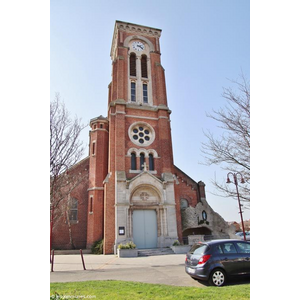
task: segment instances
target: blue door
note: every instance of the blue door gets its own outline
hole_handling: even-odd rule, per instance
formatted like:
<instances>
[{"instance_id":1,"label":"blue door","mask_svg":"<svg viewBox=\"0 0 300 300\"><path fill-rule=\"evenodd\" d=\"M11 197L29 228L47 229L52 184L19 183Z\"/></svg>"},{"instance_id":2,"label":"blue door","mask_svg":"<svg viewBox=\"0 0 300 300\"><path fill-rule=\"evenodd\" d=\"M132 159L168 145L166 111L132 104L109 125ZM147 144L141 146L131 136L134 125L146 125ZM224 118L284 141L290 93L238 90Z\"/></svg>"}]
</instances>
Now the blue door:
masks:
<instances>
[{"instance_id":1,"label":"blue door","mask_svg":"<svg viewBox=\"0 0 300 300\"><path fill-rule=\"evenodd\" d=\"M155 210L133 210L133 238L134 242L139 249L156 248L157 246L157 218Z\"/></svg>"}]
</instances>

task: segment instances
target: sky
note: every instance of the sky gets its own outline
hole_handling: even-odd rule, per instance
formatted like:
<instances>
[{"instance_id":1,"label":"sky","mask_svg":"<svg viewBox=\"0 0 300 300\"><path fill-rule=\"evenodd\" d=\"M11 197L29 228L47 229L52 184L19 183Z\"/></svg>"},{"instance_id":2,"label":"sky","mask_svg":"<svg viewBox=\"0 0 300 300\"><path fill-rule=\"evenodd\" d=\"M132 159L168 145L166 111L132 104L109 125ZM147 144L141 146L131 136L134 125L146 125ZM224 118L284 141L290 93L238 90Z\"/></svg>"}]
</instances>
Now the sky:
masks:
<instances>
[{"instance_id":1,"label":"sky","mask_svg":"<svg viewBox=\"0 0 300 300\"><path fill-rule=\"evenodd\" d=\"M50 0L50 98L54 99L56 93L60 94L72 116L78 115L84 124L89 124L89 120L100 115L107 116L108 85L111 80L111 67L110 50L115 21L119 20L162 29L160 41L161 51L161 63L165 70L168 105L172 111L171 118L174 164L196 181L203 181L206 185L206 195L209 205L226 220L240 222L240 218L237 200L216 196L211 180L215 178L224 182L227 174L218 166L203 166L204 159L201 152L201 144L206 141L203 131L209 130L218 135L222 134L216 122L207 117L207 113L225 106L225 100L222 96L223 88L234 87L233 80L238 80L242 73L250 81L250 2L245 0L179 0L173 1L165 0L144 2L133 0L124 1L80 0ZM86 155L88 155L89 131L88 126L80 136L86 146ZM243 220L250 219L250 210L244 209Z\"/></svg>"}]
</instances>

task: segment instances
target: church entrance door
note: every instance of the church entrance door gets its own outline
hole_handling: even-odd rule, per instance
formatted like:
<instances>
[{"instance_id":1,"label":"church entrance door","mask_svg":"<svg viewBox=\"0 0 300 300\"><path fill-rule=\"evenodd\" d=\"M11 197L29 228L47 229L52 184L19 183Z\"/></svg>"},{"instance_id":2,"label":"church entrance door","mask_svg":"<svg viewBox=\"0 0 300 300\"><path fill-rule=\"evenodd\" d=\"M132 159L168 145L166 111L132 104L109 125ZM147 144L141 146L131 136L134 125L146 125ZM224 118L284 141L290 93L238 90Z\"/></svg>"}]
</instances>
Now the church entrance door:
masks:
<instances>
[{"instance_id":1,"label":"church entrance door","mask_svg":"<svg viewBox=\"0 0 300 300\"><path fill-rule=\"evenodd\" d=\"M133 210L133 239L138 249L157 248L157 218L155 210Z\"/></svg>"}]
</instances>

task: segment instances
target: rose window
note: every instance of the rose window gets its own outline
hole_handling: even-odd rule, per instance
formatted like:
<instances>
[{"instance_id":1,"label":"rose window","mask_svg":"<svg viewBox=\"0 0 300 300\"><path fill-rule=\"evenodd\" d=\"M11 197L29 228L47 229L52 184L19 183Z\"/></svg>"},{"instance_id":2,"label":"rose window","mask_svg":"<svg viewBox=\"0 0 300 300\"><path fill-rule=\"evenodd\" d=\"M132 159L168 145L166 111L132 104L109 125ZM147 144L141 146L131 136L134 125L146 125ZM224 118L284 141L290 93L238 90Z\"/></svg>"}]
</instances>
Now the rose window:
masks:
<instances>
[{"instance_id":1,"label":"rose window","mask_svg":"<svg viewBox=\"0 0 300 300\"><path fill-rule=\"evenodd\" d=\"M131 141L137 145L142 146L147 146L151 144L154 141L155 135L153 128L148 124L144 123L135 123L131 125L129 129L129 134Z\"/></svg>"}]
</instances>

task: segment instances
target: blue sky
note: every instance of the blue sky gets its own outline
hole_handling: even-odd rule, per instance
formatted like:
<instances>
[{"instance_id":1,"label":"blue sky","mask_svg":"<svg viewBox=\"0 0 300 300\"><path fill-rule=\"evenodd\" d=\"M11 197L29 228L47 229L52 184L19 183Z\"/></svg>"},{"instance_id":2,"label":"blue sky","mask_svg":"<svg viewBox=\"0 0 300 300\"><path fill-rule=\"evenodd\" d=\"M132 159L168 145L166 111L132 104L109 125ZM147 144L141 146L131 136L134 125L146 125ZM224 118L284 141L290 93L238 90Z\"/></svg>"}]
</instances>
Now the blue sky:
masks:
<instances>
[{"instance_id":1,"label":"blue sky","mask_svg":"<svg viewBox=\"0 0 300 300\"><path fill-rule=\"evenodd\" d=\"M133 0L124 1L68 0L50 0L50 99L54 98L56 92L60 93L72 115L82 118L82 122L88 124L90 119L100 115L107 116L107 99L108 85L111 80L111 68L110 51L115 19L162 29L161 42L161 61L165 71L169 106L172 111L171 120L174 161L176 165L196 181L203 180L206 185L207 200L214 210L221 214L226 221L240 221L236 200L213 196L214 188L210 181L215 177L222 181L226 176L218 166L204 166L199 163L203 161L200 150L201 143L205 141L203 131L208 129L217 134L221 133L214 121L206 117L206 113L225 105L225 100L221 95L224 87L234 87L230 80L236 80L242 72L250 80L250 3L245 0L197 0L173 1L165 0L144 2ZM88 146L88 127L82 135L83 142ZM245 210L244 219L250 219L250 212Z\"/></svg>"}]
</instances>

